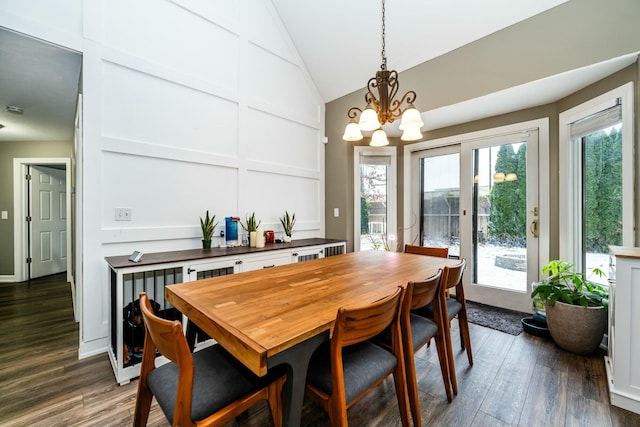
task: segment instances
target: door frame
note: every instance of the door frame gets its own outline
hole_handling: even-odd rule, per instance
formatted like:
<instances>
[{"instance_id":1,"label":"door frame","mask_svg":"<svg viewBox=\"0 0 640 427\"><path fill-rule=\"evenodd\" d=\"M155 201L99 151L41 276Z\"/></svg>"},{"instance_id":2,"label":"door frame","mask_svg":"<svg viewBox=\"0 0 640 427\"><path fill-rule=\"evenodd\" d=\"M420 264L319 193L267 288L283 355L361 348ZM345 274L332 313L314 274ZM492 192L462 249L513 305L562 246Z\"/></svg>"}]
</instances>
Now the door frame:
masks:
<instances>
[{"instance_id":1,"label":"door frame","mask_svg":"<svg viewBox=\"0 0 640 427\"><path fill-rule=\"evenodd\" d=\"M13 165L14 176L13 180L14 202L14 281L19 282L27 280L27 270L26 259L28 255L27 251L28 227L25 220L27 213L27 207L29 202L27 196L27 183L25 177L27 170L27 166L34 165L56 165L65 164L66 188L67 195L66 200L67 255L67 281L71 283L73 279L72 264L72 224L71 219L72 215L71 204L71 159L67 157L65 158L14 158Z\"/></svg>"},{"instance_id":2,"label":"door frame","mask_svg":"<svg viewBox=\"0 0 640 427\"><path fill-rule=\"evenodd\" d=\"M416 193L415 184L412 178L416 172L412 160L413 154L418 151L457 144L463 145L475 140L536 129L538 130L538 192L539 222L538 255L539 265L544 265L550 258L550 210L549 125L549 117L471 132L417 143L405 146L403 163L404 167L404 201L403 205L404 209L403 223L404 227L404 241L411 241L412 225L416 220L412 217L412 196ZM471 236L467 235L460 242L460 254L471 254ZM463 204L463 194L461 194L460 217L463 218L463 208L470 212L470 206L465 205L467 199L466 195ZM471 285L471 275L465 274L463 278L463 285L468 289ZM530 305L526 307L515 308L523 311L530 311Z\"/></svg>"}]
</instances>

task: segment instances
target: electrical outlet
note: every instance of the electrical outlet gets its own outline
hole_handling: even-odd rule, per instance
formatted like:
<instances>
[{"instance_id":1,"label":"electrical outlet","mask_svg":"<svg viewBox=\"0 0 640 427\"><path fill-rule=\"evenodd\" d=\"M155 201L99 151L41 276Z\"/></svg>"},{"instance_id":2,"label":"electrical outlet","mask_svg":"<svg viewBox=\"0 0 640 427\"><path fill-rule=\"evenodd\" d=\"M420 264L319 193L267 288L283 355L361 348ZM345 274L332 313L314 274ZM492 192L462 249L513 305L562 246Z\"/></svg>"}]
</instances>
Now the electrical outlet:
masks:
<instances>
[{"instance_id":1,"label":"electrical outlet","mask_svg":"<svg viewBox=\"0 0 640 427\"><path fill-rule=\"evenodd\" d=\"M132 219L132 208L115 208L115 220L118 221L131 221Z\"/></svg>"}]
</instances>

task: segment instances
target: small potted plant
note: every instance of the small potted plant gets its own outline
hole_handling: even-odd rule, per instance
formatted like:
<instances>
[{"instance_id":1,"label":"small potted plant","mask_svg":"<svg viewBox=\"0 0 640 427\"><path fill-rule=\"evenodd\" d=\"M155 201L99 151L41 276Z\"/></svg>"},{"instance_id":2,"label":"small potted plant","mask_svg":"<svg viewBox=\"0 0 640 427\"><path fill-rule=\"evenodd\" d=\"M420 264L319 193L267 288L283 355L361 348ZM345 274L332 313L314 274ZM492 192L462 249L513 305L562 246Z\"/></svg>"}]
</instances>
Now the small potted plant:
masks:
<instances>
[{"instance_id":1,"label":"small potted plant","mask_svg":"<svg viewBox=\"0 0 640 427\"><path fill-rule=\"evenodd\" d=\"M200 223L203 237L202 240L203 249L210 249L214 230L218 223L214 221L216 217L215 215L211 216L209 215L209 211L207 209L206 213L205 218L200 217Z\"/></svg>"},{"instance_id":2,"label":"small potted plant","mask_svg":"<svg viewBox=\"0 0 640 427\"><path fill-rule=\"evenodd\" d=\"M583 274L573 271L573 265L563 260L551 260L542 268L542 272L545 277L540 282L536 283L531 295L535 302L537 298L544 303L546 318L550 334L554 340L560 347L578 354L591 354L598 348L607 327L607 316L609 292L607 287L588 281ZM593 273L602 277L605 273L596 268Z\"/></svg>"},{"instance_id":3,"label":"small potted plant","mask_svg":"<svg viewBox=\"0 0 640 427\"><path fill-rule=\"evenodd\" d=\"M289 215L288 211L285 211L285 214L280 218L279 218L284 230L285 235L283 240L286 242L291 242L292 231L295 224L296 219L295 214Z\"/></svg>"},{"instance_id":4,"label":"small potted plant","mask_svg":"<svg viewBox=\"0 0 640 427\"><path fill-rule=\"evenodd\" d=\"M261 223L261 221L257 220L255 216L255 212L254 212L246 217L245 223L240 222L243 229L248 233L249 237L249 243L251 247L255 247L257 239L256 234L257 230Z\"/></svg>"}]
</instances>

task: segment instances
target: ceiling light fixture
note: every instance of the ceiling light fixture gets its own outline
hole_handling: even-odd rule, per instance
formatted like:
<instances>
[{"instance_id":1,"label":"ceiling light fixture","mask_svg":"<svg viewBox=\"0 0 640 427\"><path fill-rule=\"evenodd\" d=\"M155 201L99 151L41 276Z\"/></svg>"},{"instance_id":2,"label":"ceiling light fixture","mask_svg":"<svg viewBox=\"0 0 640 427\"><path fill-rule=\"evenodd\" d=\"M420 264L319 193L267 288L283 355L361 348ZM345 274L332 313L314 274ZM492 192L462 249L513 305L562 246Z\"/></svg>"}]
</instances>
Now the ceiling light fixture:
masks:
<instances>
[{"instance_id":1,"label":"ceiling light fixture","mask_svg":"<svg viewBox=\"0 0 640 427\"><path fill-rule=\"evenodd\" d=\"M413 141L422 138L421 128L424 124L419 111L414 106L416 95L415 91L407 91L400 100L394 99L399 89L398 74L395 70L387 71L387 61L385 49L385 0L382 0L382 49L381 53L382 59L381 70L376 72L376 76L371 78L368 82L365 98L366 106L363 110L357 107L350 108L347 114L350 120L345 129L343 139L347 141L358 141L363 138L362 131L374 131L370 145L375 146L389 145L388 139L382 127L385 123L392 123L401 116L401 123L399 127L403 132L401 137L402 141ZM357 122L358 114L361 116Z\"/></svg>"}]
</instances>

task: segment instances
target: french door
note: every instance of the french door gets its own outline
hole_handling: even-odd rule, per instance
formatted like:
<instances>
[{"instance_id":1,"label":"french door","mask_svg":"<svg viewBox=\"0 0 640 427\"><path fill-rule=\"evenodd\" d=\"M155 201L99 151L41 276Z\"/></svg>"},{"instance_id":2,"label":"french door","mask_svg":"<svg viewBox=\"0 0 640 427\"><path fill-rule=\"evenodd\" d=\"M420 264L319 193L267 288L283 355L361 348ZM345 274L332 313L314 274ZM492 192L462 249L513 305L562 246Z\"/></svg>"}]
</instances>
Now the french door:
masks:
<instances>
[{"instance_id":1,"label":"french door","mask_svg":"<svg viewBox=\"0 0 640 427\"><path fill-rule=\"evenodd\" d=\"M412 203L412 212L419 212L412 243L424 246L445 246L449 248L449 256L467 259L467 269L463 277L467 299L487 304L525 311L531 311L531 283L538 280L539 265L538 254L538 225L539 217L538 194L538 130L510 134L493 136L413 153L414 186L419 194Z\"/></svg>"}]
</instances>

